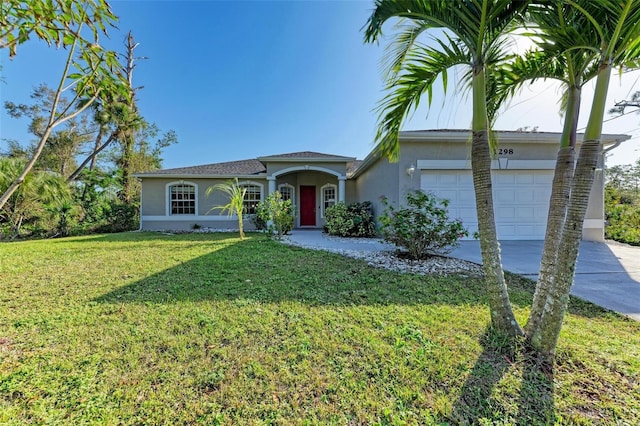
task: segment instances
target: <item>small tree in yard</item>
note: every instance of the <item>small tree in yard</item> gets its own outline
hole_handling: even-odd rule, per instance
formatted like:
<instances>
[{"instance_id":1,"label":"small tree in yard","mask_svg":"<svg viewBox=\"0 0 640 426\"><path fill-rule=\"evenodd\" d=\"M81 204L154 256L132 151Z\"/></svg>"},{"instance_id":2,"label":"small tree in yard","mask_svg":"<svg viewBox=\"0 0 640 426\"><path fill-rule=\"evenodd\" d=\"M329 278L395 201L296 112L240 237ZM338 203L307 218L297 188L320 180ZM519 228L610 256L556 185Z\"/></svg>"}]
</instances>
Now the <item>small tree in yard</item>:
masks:
<instances>
[{"instance_id":1,"label":"small tree in yard","mask_svg":"<svg viewBox=\"0 0 640 426\"><path fill-rule=\"evenodd\" d=\"M238 222L240 238L244 239L243 221L244 199L247 189L239 185L237 177L236 179L223 183L214 185L206 189L206 195L208 196L213 192L217 190L221 191L228 195L229 199L229 204L214 207L209 211L219 209L224 213L226 210L231 217L235 212L238 218Z\"/></svg>"},{"instance_id":2,"label":"small tree in yard","mask_svg":"<svg viewBox=\"0 0 640 426\"><path fill-rule=\"evenodd\" d=\"M379 219L384 240L406 249L411 258L418 259L430 255L440 255L448 253L456 247L460 238L468 235L468 231L464 227L460 219L450 220L447 212L448 200L442 200L418 190L407 194L407 205L396 209L388 203L386 197L382 200L385 206L385 211Z\"/></svg>"},{"instance_id":3,"label":"small tree in yard","mask_svg":"<svg viewBox=\"0 0 640 426\"><path fill-rule=\"evenodd\" d=\"M291 200L284 200L279 191L275 191L268 196L264 202L260 202L256 207L256 216L254 222L258 228L266 230L268 235L274 235L278 238L280 238L292 230L294 225L294 209Z\"/></svg>"}]
</instances>

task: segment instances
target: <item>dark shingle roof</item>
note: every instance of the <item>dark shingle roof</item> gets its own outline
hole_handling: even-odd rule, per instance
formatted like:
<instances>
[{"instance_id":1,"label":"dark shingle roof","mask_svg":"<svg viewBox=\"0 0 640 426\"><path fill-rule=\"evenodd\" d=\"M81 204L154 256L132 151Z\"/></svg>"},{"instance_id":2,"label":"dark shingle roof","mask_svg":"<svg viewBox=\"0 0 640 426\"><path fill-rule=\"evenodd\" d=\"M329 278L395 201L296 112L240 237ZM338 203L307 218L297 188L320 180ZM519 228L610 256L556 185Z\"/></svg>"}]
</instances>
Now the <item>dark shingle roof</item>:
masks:
<instances>
[{"instance_id":1,"label":"dark shingle roof","mask_svg":"<svg viewBox=\"0 0 640 426\"><path fill-rule=\"evenodd\" d=\"M347 170L347 175L350 175L354 173L362 163L364 161L362 160L354 160L349 166Z\"/></svg>"},{"instance_id":2,"label":"dark shingle roof","mask_svg":"<svg viewBox=\"0 0 640 426\"><path fill-rule=\"evenodd\" d=\"M189 167L166 169L137 174L142 177L146 175L180 175L184 174L193 175L227 175L231 176L240 175L252 175L266 172L266 168L263 163L255 159L244 160L202 165Z\"/></svg>"},{"instance_id":3,"label":"dark shingle roof","mask_svg":"<svg viewBox=\"0 0 640 426\"><path fill-rule=\"evenodd\" d=\"M303 151L301 152L287 153L283 154L266 156L259 157L260 160L285 159L307 159L305 158L322 159L324 158L329 159L338 159L346 161L352 160L352 158L329 154L315 152L309 151Z\"/></svg>"},{"instance_id":4,"label":"dark shingle roof","mask_svg":"<svg viewBox=\"0 0 640 426\"><path fill-rule=\"evenodd\" d=\"M349 169L354 169L355 165L358 161L351 157L345 157L308 151L290 153L261 157L257 159L251 159L195 166L158 170L149 172L137 173L135 176L143 178L146 177L154 177L173 176L177 177L188 176L238 176L257 175L266 172L265 162L274 161L297 162L329 161L351 163Z\"/></svg>"}]
</instances>

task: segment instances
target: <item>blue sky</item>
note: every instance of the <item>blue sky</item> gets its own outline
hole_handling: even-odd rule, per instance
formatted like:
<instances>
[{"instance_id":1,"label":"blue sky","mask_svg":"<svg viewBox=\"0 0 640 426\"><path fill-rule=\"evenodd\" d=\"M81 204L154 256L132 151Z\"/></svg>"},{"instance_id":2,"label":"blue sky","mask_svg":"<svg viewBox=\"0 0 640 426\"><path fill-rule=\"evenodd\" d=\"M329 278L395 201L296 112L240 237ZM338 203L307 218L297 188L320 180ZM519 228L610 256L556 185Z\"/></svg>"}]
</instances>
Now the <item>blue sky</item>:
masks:
<instances>
[{"instance_id":1,"label":"blue sky","mask_svg":"<svg viewBox=\"0 0 640 426\"><path fill-rule=\"evenodd\" d=\"M138 105L146 119L157 124L163 131L176 130L180 142L165 151L164 164L167 168L234 160L281 153L308 150L363 158L371 150L378 115L373 111L383 92L381 65L385 45L364 45L361 29L370 13L373 1L201 1L117 0L111 2L113 10L120 20L117 30L110 30L111 41L102 43L113 48L123 48L126 34L130 29L139 45L135 53L148 59L139 61L134 76L134 85L145 87L138 92ZM0 81L0 101L27 102L34 86L45 82L53 86L66 54L35 40L20 46L16 57L9 61L6 50L0 53L4 83ZM562 122L557 105L558 89L550 84L538 84L523 93L499 119L496 128L508 130L537 126L542 131L560 131ZM453 95L451 86L447 98L437 92L430 110L424 104L405 125L405 129L468 128L470 121L470 102L463 96ZM640 156L640 115L631 115L605 123L605 132L632 134L635 138L616 150L608 164L628 164ZM0 116L0 138L28 141L27 123L8 118L3 110ZM610 105L639 89L638 73L631 73L621 80L612 79ZM586 93L582 119L586 119L590 96ZM0 152L7 146L0 140ZM390 33L394 30L390 24L386 30Z\"/></svg>"}]
</instances>

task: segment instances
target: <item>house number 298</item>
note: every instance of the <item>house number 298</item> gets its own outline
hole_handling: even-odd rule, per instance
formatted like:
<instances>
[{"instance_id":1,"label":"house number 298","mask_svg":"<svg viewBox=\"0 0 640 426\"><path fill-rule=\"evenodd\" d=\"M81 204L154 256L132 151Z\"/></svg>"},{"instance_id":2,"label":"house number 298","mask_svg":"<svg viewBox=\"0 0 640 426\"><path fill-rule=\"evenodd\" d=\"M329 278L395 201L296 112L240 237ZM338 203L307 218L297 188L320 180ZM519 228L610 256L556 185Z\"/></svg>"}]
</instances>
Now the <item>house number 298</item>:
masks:
<instances>
[{"instance_id":1,"label":"house number 298","mask_svg":"<svg viewBox=\"0 0 640 426\"><path fill-rule=\"evenodd\" d=\"M514 149L512 148L499 148L498 153L500 155L513 155L514 153Z\"/></svg>"}]
</instances>

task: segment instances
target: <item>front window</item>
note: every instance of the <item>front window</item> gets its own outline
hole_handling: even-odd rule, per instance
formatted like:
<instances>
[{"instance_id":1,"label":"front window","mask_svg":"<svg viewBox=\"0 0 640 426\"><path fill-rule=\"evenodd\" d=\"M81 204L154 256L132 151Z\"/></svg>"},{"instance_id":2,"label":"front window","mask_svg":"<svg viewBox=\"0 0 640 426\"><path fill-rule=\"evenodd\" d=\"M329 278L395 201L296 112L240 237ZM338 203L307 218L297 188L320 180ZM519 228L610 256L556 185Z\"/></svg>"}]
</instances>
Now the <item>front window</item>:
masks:
<instances>
[{"instance_id":1,"label":"front window","mask_svg":"<svg viewBox=\"0 0 640 426\"><path fill-rule=\"evenodd\" d=\"M279 185L278 190L280 193L283 201L290 200L292 204L296 204L294 202L294 187L288 184L281 184L283 185Z\"/></svg>"},{"instance_id":2,"label":"front window","mask_svg":"<svg viewBox=\"0 0 640 426\"><path fill-rule=\"evenodd\" d=\"M244 214L255 214L257 205L261 200L261 196L262 188L257 185L243 185L246 190L244 198Z\"/></svg>"},{"instance_id":3,"label":"front window","mask_svg":"<svg viewBox=\"0 0 640 426\"><path fill-rule=\"evenodd\" d=\"M194 185L184 184L178 184L170 186L171 215L196 215L196 194Z\"/></svg>"},{"instance_id":4,"label":"front window","mask_svg":"<svg viewBox=\"0 0 640 426\"><path fill-rule=\"evenodd\" d=\"M336 204L336 200L337 190L335 185L326 185L322 187L322 215L324 218L324 213L326 209Z\"/></svg>"}]
</instances>

